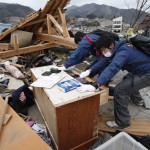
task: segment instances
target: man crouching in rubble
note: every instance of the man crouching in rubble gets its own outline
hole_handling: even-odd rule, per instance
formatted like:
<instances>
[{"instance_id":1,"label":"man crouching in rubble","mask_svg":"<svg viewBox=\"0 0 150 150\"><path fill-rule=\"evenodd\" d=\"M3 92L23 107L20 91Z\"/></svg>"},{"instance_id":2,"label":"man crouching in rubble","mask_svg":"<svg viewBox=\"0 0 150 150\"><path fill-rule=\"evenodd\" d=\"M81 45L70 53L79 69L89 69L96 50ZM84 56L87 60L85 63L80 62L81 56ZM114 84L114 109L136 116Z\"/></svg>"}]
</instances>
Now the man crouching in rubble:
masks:
<instances>
[{"instance_id":1,"label":"man crouching in rubble","mask_svg":"<svg viewBox=\"0 0 150 150\"><path fill-rule=\"evenodd\" d=\"M99 77L98 76L97 82L92 85L84 85L78 88L79 92L94 91L101 85L105 85L120 69L124 69L128 71L129 73L128 75L124 77L124 80L115 87L114 96L115 100L114 101L114 110L115 120L113 121L107 121L106 124L108 127L121 129L130 127L130 115L128 110L128 106L129 100L130 98L133 102L140 103L142 102L142 98L140 95L139 90L146 87L150 86L150 63L142 63L140 64L135 62L145 62L150 60L150 57L141 51L133 48L126 45L122 45L121 41L115 41L112 36L104 35L96 42L96 46L98 50L102 52L105 57L109 58L109 62L103 62L107 66L103 71ZM101 67L101 62L98 64L100 69Z\"/></svg>"},{"instance_id":2,"label":"man crouching in rubble","mask_svg":"<svg viewBox=\"0 0 150 150\"><path fill-rule=\"evenodd\" d=\"M92 33L86 34L82 32L78 31L75 35L75 36L74 40L76 44L79 44L77 48L73 53L66 61L67 62L65 62L63 67L58 67L59 70L65 70L70 67L74 65L78 64L82 62L88 57L91 55L92 55L96 57L96 61L95 61L85 69L87 70L85 74L87 75L85 76L88 76L92 77L100 72L95 72L93 71L90 75L90 72L86 69L89 69L92 65L101 60L102 57L103 59L103 55L99 54L101 53L96 52L96 51L92 45L95 42L100 38L100 35L94 34ZM82 76L84 79L85 75Z\"/></svg>"}]
</instances>

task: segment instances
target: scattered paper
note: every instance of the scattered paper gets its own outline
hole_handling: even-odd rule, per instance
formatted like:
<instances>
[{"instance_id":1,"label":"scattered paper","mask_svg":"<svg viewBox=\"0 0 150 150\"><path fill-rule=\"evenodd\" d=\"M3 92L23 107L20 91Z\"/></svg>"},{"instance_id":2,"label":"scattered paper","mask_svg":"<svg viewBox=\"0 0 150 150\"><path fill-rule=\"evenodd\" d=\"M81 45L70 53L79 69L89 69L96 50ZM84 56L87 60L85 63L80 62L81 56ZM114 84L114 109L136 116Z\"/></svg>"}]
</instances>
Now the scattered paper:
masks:
<instances>
[{"instance_id":1,"label":"scattered paper","mask_svg":"<svg viewBox=\"0 0 150 150\"><path fill-rule=\"evenodd\" d=\"M4 77L6 75L4 74L0 74L0 79Z\"/></svg>"},{"instance_id":2,"label":"scattered paper","mask_svg":"<svg viewBox=\"0 0 150 150\"><path fill-rule=\"evenodd\" d=\"M51 76L42 76L30 85L36 87L51 88L52 87L57 83L62 80L65 76L53 74L49 75Z\"/></svg>"}]
</instances>

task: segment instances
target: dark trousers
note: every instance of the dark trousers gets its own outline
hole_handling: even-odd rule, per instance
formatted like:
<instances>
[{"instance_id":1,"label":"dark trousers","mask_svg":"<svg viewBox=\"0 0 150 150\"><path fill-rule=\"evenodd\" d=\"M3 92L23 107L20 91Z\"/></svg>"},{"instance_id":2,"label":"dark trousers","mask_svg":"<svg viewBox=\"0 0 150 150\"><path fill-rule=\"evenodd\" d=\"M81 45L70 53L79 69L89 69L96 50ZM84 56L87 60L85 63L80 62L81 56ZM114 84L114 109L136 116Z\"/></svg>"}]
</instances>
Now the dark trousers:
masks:
<instances>
[{"instance_id":1,"label":"dark trousers","mask_svg":"<svg viewBox=\"0 0 150 150\"><path fill-rule=\"evenodd\" d=\"M127 74L124 78L124 80L115 87L114 96L115 96L114 107L115 122L119 125L122 126L130 125L130 116L128 108L128 105L130 98L133 102L137 103L135 102L141 101L141 97L139 91L139 90L144 88L150 86L150 73L146 73L144 74L135 74L132 76L129 74Z\"/></svg>"}]
</instances>

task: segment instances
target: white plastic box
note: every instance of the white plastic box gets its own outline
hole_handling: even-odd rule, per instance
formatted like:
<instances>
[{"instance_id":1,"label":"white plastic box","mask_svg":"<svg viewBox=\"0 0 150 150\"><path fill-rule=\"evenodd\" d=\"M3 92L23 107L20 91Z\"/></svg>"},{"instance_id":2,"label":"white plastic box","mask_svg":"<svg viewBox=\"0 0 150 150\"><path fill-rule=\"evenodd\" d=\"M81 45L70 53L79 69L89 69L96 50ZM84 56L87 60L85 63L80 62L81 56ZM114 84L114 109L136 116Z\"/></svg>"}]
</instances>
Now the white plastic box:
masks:
<instances>
[{"instance_id":1,"label":"white plastic box","mask_svg":"<svg viewBox=\"0 0 150 150\"><path fill-rule=\"evenodd\" d=\"M33 33L31 32L24 31L18 30L16 30L12 32L11 35L11 45L13 42L13 36L15 33L18 37L18 40L19 48L25 47L30 45L33 35Z\"/></svg>"},{"instance_id":2,"label":"white plastic box","mask_svg":"<svg viewBox=\"0 0 150 150\"><path fill-rule=\"evenodd\" d=\"M126 133L124 132L122 132L118 134L109 140L105 143L93 150L149 150L146 148L140 143L135 140L130 136Z\"/></svg>"}]
</instances>

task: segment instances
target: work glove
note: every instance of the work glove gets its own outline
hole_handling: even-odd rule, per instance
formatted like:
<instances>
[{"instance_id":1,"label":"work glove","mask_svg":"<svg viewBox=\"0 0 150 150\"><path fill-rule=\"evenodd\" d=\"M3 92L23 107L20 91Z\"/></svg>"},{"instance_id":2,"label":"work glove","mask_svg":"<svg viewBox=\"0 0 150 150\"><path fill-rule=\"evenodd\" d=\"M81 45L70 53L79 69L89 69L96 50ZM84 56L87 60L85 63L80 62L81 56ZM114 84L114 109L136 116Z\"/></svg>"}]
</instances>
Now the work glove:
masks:
<instances>
[{"instance_id":1,"label":"work glove","mask_svg":"<svg viewBox=\"0 0 150 150\"><path fill-rule=\"evenodd\" d=\"M92 70L86 70L86 71L81 73L80 76L80 78L84 78L90 75L91 71Z\"/></svg>"},{"instance_id":2,"label":"work glove","mask_svg":"<svg viewBox=\"0 0 150 150\"><path fill-rule=\"evenodd\" d=\"M57 69L62 71L66 70L66 67L64 66L60 67L57 67Z\"/></svg>"},{"instance_id":3,"label":"work glove","mask_svg":"<svg viewBox=\"0 0 150 150\"><path fill-rule=\"evenodd\" d=\"M96 91L96 88L93 86L89 84L85 84L87 85L82 85L82 86L77 88L78 91L82 93L85 92L92 92Z\"/></svg>"}]
</instances>

